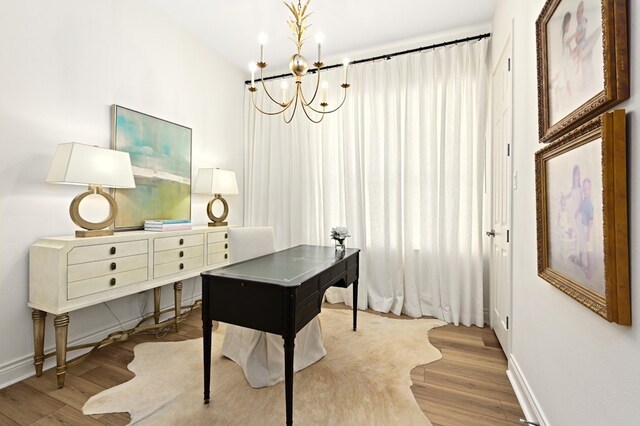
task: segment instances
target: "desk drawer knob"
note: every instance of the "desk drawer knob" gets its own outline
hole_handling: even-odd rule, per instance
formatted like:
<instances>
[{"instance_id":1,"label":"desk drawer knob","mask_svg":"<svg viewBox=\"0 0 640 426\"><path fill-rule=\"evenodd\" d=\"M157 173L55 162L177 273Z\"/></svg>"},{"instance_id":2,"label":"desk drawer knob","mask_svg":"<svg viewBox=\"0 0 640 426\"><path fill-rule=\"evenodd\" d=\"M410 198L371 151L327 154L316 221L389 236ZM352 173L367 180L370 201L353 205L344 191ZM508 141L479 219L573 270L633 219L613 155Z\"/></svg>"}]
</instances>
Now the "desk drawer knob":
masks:
<instances>
[{"instance_id":1,"label":"desk drawer knob","mask_svg":"<svg viewBox=\"0 0 640 426\"><path fill-rule=\"evenodd\" d=\"M228 245L229 244L225 243L224 248L227 249L228 249Z\"/></svg>"},{"instance_id":2,"label":"desk drawer knob","mask_svg":"<svg viewBox=\"0 0 640 426\"><path fill-rule=\"evenodd\" d=\"M228 255L229 254L225 253L224 258L227 259L228 259Z\"/></svg>"},{"instance_id":3,"label":"desk drawer knob","mask_svg":"<svg viewBox=\"0 0 640 426\"><path fill-rule=\"evenodd\" d=\"M110 286L115 286L116 284L116 278L111 278L110 281Z\"/></svg>"},{"instance_id":4,"label":"desk drawer knob","mask_svg":"<svg viewBox=\"0 0 640 426\"><path fill-rule=\"evenodd\" d=\"M182 270L184 269L184 264L182 263L179 264L179 269Z\"/></svg>"},{"instance_id":5,"label":"desk drawer knob","mask_svg":"<svg viewBox=\"0 0 640 426\"><path fill-rule=\"evenodd\" d=\"M225 233L224 236L225 239L228 239L228 233Z\"/></svg>"},{"instance_id":6,"label":"desk drawer knob","mask_svg":"<svg viewBox=\"0 0 640 426\"><path fill-rule=\"evenodd\" d=\"M111 255L115 255L116 253L116 247L111 247L110 249L110 253Z\"/></svg>"},{"instance_id":7,"label":"desk drawer knob","mask_svg":"<svg viewBox=\"0 0 640 426\"><path fill-rule=\"evenodd\" d=\"M181 245L185 244L184 243L184 239L182 238L180 238L179 243Z\"/></svg>"},{"instance_id":8,"label":"desk drawer knob","mask_svg":"<svg viewBox=\"0 0 640 426\"><path fill-rule=\"evenodd\" d=\"M113 262L110 264L110 268L113 272L113 270L116 270L117 265L115 264L117 263Z\"/></svg>"},{"instance_id":9,"label":"desk drawer knob","mask_svg":"<svg viewBox=\"0 0 640 426\"><path fill-rule=\"evenodd\" d=\"M180 251L179 253L179 257L181 258L184 257L184 251Z\"/></svg>"}]
</instances>

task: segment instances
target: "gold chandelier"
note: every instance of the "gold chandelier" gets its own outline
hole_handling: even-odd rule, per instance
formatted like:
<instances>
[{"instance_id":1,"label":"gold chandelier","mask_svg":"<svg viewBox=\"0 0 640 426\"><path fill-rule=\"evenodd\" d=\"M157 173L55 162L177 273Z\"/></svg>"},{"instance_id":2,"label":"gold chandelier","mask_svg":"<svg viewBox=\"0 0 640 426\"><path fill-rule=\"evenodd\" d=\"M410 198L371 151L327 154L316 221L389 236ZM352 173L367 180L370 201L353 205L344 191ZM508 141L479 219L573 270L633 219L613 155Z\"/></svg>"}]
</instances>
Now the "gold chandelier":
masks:
<instances>
[{"instance_id":1,"label":"gold chandelier","mask_svg":"<svg viewBox=\"0 0 640 426\"><path fill-rule=\"evenodd\" d=\"M304 35L309 26L307 20L311 13L306 13L310 0L308 0L303 6L299 0L297 5L284 3L294 17L287 21L294 35L294 41L297 47L297 53L292 56L289 63L289 68L295 79L295 85L291 97L287 96L287 86L284 80L281 85L282 93L282 101L277 101L269 92L264 82L263 72L267 65L264 59L264 45L266 41L266 36L260 36L260 62L250 64L251 76L251 85L249 89L254 107L261 113L272 116L282 114L285 122L291 123L299 104L309 120L315 123L321 122L325 115L337 111L346 101L347 90L350 86L347 81L348 60L344 59L344 81L341 85L343 92L342 100L334 109L328 109L327 94L328 87L326 82L321 83L320 70L325 66L321 59L321 50L322 36L318 35L316 39L318 46L318 56L317 61L313 63L317 77L313 94L309 100L304 94L302 88L302 78L309 69L307 61L301 54L302 47L305 40ZM265 111L256 104L255 98L258 90L255 84L255 72L258 68L260 72L260 79L262 87L266 95L279 109L272 111ZM322 88L322 100L317 101L319 88ZM289 118L284 112L291 109Z\"/></svg>"}]
</instances>

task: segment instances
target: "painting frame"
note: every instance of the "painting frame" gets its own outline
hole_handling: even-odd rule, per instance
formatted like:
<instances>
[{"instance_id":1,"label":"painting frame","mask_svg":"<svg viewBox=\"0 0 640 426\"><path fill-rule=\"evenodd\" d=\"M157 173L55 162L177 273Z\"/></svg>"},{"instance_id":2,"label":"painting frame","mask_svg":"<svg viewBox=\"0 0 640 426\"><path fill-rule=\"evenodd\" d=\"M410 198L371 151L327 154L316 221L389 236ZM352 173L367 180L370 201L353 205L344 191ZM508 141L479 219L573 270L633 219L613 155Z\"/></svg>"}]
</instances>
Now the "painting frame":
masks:
<instances>
[{"instance_id":1,"label":"painting frame","mask_svg":"<svg viewBox=\"0 0 640 426\"><path fill-rule=\"evenodd\" d=\"M629 69L627 19L627 0L585 0L600 3L600 12L602 52L601 64L603 75L602 87L598 82L583 78L591 85L596 85L600 90L596 92L592 90L587 92L586 98L577 95L577 104L558 108L557 117L551 117L552 114L556 115L554 105L561 100L567 104L567 89L562 97L560 90L556 90L562 79L556 72L550 77L550 67L555 61L549 56L555 45L550 45L550 38L547 29L552 18L558 20L560 16L554 17L559 6L572 2L580 4L580 0L547 0L536 22L537 69L538 89L538 115L539 137L541 143L546 143L594 117L615 105L629 98ZM565 66L567 62L560 60L553 69L559 68L559 73L566 76ZM571 37L564 38L564 22L563 21L562 36L559 42L563 49ZM573 55L575 61L578 56L574 51L569 55ZM570 82L570 77L564 79ZM558 43L556 36L554 43ZM568 82L566 88L570 87Z\"/></svg>"},{"instance_id":2,"label":"painting frame","mask_svg":"<svg viewBox=\"0 0 640 426\"><path fill-rule=\"evenodd\" d=\"M537 241L537 267L539 276L608 321L624 325L631 325L628 225L627 221L626 118L624 110L617 110L599 116L558 139L535 154ZM595 170L594 177L600 173L602 184L602 248L604 288L604 293L596 292L570 275L559 270L550 259L553 248L551 229L552 219L550 213L550 187L563 184L550 178L551 161L560 161L588 144L597 141L601 141L599 146L601 170Z\"/></svg>"},{"instance_id":3,"label":"painting frame","mask_svg":"<svg viewBox=\"0 0 640 426\"><path fill-rule=\"evenodd\" d=\"M191 220L192 134L191 128L119 105L113 104L111 108L112 129L111 148L120 151L128 152L130 154L136 189L112 189L111 192L119 207L119 213L113 227L114 231L123 231L144 229L144 220L155 219L170 219Z\"/></svg>"}]
</instances>

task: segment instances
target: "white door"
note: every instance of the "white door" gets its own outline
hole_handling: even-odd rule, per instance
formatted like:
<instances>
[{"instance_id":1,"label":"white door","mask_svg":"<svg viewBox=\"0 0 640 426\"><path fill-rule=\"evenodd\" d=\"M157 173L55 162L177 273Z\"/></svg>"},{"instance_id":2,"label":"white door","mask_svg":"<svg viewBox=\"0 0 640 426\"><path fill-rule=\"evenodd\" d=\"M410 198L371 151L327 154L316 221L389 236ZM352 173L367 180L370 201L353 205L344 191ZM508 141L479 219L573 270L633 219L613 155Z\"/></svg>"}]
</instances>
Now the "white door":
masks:
<instances>
[{"instance_id":1,"label":"white door","mask_svg":"<svg viewBox=\"0 0 640 426\"><path fill-rule=\"evenodd\" d=\"M500 342L505 353L509 354L509 324L511 312L511 257L510 244L512 169L511 162L512 140L512 42L510 34L501 51L500 57L492 73L492 132L493 136L491 160L492 166L491 230L487 230L487 238L490 238L491 255L490 266L490 314L491 326L494 330Z\"/></svg>"}]
</instances>

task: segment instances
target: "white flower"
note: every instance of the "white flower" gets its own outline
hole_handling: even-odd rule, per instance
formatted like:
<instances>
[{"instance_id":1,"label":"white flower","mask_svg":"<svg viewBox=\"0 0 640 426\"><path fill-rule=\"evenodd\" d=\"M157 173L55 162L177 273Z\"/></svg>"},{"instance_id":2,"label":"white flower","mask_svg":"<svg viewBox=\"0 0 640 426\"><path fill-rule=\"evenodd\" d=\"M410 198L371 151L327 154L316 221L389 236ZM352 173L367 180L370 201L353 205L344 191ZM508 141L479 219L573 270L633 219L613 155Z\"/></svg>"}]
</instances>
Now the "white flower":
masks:
<instances>
[{"instance_id":1,"label":"white flower","mask_svg":"<svg viewBox=\"0 0 640 426\"><path fill-rule=\"evenodd\" d=\"M335 227L331 229L331 238L335 240L343 241L345 239L350 236L348 229L345 227Z\"/></svg>"}]
</instances>

